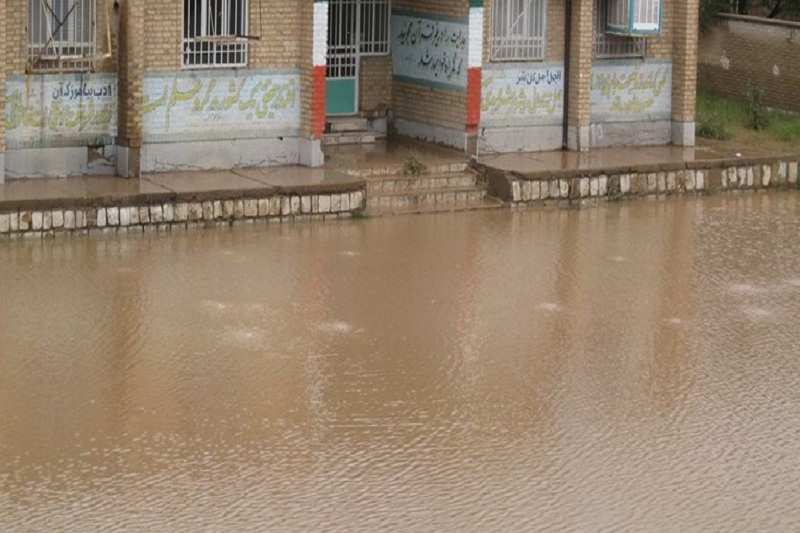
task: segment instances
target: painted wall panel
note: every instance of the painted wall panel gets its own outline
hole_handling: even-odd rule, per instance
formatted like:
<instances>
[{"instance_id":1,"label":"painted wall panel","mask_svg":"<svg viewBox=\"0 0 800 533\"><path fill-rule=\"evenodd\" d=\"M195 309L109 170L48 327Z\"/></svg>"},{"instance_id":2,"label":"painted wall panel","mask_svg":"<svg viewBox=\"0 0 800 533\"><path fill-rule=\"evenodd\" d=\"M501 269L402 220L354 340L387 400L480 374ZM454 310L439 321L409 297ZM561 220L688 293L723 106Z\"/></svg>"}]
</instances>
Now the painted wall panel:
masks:
<instances>
[{"instance_id":1,"label":"painted wall panel","mask_svg":"<svg viewBox=\"0 0 800 533\"><path fill-rule=\"evenodd\" d=\"M595 63L592 68L591 103L591 122L615 122L669 120L671 115L672 67L670 61L621 61L606 61Z\"/></svg>"},{"instance_id":2,"label":"painted wall panel","mask_svg":"<svg viewBox=\"0 0 800 533\"><path fill-rule=\"evenodd\" d=\"M85 73L81 74L9 75L6 79L6 140L8 149L51 147L94 146L114 144L117 133L117 80L115 74Z\"/></svg>"},{"instance_id":3,"label":"painted wall panel","mask_svg":"<svg viewBox=\"0 0 800 533\"><path fill-rule=\"evenodd\" d=\"M553 125L562 123L564 110L564 72L563 65L559 63L549 64L538 63L534 65L521 63L496 66L484 65L483 72L481 103L481 127L505 127L527 125Z\"/></svg>"},{"instance_id":4,"label":"painted wall panel","mask_svg":"<svg viewBox=\"0 0 800 533\"><path fill-rule=\"evenodd\" d=\"M446 18L434 18L429 14L419 14L403 12L394 12L391 19L392 37L391 47L393 64L393 75L399 81L465 91L467 86L469 24L467 20L459 21Z\"/></svg>"},{"instance_id":5,"label":"painted wall panel","mask_svg":"<svg viewBox=\"0 0 800 533\"><path fill-rule=\"evenodd\" d=\"M146 74L144 82L143 133L146 142L159 142L282 137L299 135L300 123L300 75L294 71L277 71L221 69L202 71L186 71Z\"/></svg>"}]
</instances>

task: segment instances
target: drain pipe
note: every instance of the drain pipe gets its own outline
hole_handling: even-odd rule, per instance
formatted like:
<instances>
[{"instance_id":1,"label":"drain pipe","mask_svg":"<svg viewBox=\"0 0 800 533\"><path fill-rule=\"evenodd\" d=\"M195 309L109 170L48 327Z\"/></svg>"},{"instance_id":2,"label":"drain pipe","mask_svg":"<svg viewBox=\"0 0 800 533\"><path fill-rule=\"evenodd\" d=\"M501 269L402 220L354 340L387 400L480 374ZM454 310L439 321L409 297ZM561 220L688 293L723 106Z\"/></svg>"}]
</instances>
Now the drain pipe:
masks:
<instances>
[{"instance_id":1,"label":"drain pipe","mask_svg":"<svg viewBox=\"0 0 800 533\"><path fill-rule=\"evenodd\" d=\"M569 125L568 126L569 106L569 83L571 39L572 25L571 26L572 10L572 6L573 0L566 0L565 13L565 32L564 55L564 74L563 78L564 82L563 113L562 122L563 126L562 131L562 149L567 149L568 145Z\"/></svg>"}]
</instances>

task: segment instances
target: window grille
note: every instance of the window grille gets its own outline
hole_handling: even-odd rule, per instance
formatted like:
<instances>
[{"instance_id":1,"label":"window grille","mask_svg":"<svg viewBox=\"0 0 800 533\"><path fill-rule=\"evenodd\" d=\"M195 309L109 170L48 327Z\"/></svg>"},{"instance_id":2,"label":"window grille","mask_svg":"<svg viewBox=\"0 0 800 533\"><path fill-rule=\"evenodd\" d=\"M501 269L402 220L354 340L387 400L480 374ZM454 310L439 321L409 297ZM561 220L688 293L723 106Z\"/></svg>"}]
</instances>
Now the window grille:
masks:
<instances>
[{"instance_id":1,"label":"window grille","mask_svg":"<svg viewBox=\"0 0 800 533\"><path fill-rule=\"evenodd\" d=\"M645 57L646 53L646 39L643 37L615 35L606 32L606 22L608 19L608 0L596 0L595 13L594 46L594 53L596 58L628 58Z\"/></svg>"},{"instance_id":2,"label":"window grille","mask_svg":"<svg viewBox=\"0 0 800 533\"><path fill-rule=\"evenodd\" d=\"M96 0L28 0L28 47L27 54L29 66L35 71L93 71L97 57L96 40Z\"/></svg>"},{"instance_id":3,"label":"window grille","mask_svg":"<svg viewBox=\"0 0 800 533\"><path fill-rule=\"evenodd\" d=\"M184 0L183 49L183 66L188 67L213 67L246 66L248 50L248 0Z\"/></svg>"},{"instance_id":4,"label":"window grille","mask_svg":"<svg viewBox=\"0 0 800 533\"><path fill-rule=\"evenodd\" d=\"M361 55L384 55L389 53L389 40L390 0L360 0L360 51Z\"/></svg>"},{"instance_id":5,"label":"window grille","mask_svg":"<svg viewBox=\"0 0 800 533\"><path fill-rule=\"evenodd\" d=\"M546 0L493 0L491 10L491 31L489 41L491 61L544 60L546 44L545 37L545 6Z\"/></svg>"},{"instance_id":6,"label":"window grille","mask_svg":"<svg viewBox=\"0 0 800 533\"><path fill-rule=\"evenodd\" d=\"M660 33L661 13L661 0L607 0L608 4L606 32L624 35L637 35L656 34Z\"/></svg>"}]
</instances>

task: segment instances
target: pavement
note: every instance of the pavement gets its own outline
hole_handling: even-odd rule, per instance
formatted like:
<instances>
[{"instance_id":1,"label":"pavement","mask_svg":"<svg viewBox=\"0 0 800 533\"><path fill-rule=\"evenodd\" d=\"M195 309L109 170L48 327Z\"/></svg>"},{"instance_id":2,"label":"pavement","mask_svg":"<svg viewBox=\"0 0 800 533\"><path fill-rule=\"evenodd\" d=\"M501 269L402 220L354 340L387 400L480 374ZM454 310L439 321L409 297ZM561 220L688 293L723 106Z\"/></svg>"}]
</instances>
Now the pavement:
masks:
<instances>
[{"instance_id":1,"label":"pavement","mask_svg":"<svg viewBox=\"0 0 800 533\"><path fill-rule=\"evenodd\" d=\"M135 180L110 176L84 176L64 178L36 178L8 179L0 187L0 207L14 208L31 202L84 203L111 198L120 199L146 196L179 195L184 196L194 194L210 197L254 192L290 190L299 188L312 191L330 189L361 181L371 167L390 172L401 169L404 161L413 156L430 165L467 160L462 152L404 138L391 138L373 145L332 147L327 149L325 167L315 169L297 166L224 170L168 172L145 175ZM739 152L705 146L686 148L671 146L601 149L586 153L564 151L544 152L524 152L480 156L479 161L484 165L507 171L532 172L587 170L595 171L623 166L630 167L761 157L768 155L747 150Z\"/></svg>"}]
</instances>

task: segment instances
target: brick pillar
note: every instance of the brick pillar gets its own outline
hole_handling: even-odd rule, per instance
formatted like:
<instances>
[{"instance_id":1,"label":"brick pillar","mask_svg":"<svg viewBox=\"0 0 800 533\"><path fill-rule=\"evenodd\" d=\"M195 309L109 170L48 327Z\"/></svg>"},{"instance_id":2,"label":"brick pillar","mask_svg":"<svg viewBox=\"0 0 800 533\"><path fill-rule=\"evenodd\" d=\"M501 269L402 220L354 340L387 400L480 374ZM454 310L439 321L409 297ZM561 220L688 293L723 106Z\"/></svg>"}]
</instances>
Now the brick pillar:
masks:
<instances>
[{"instance_id":1,"label":"brick pillar","mask_svg":"<svg viewBox=\"0 0 800 533\"><path fill-rule=\"evenodd\" d=\"M482 70L484 15L483 0L470 0L469 19L468 62L467 91L467 117L465 130L467 137L467 155L476 157L478 149L478 139L480 120L482 81Z\"/></svg>"},{"instance_id":2,"label":"brick pillar","mask_svg":"<svg viewBox=\"0 0 800 533\"><path fill-rule=\"evenodd\" d=\"M119 36L118 106L117 174L123 177L141 177L140 159L142 140L144 51L145 17L145 2L141 0L121 0L120 5Z\"/></svg>"},{"instance_id":3,"label":"brick pillar","mask_svg":"<svg viewBox=\"0 0 800 533\"><path fill-rule=\"evenodd\" d=\"M593 21L594 0L565 0L572 2L571 9L571 19L568 79L567 149L577 151L588 151L590 147L590 105Z\"/></svg>"},{"instance_id":4,"label":"brick pillar","mask_svg":"<svg viewBox=\"0 0 800 533\"><path fill-rule=\"evenodd\" d=\"M698 20L699 0L677 0L673 5L672 108L672 143L681 146L695 146L695 117L697 72Z\"/></svg>"},{"instance_id":5,"label":"brick pillar","mask_svg":"<svg viewBox=\"0 0 800 533\"><path fill-rule=\"evenodd\" d=\"M304 63L301 68L301 89L303 104L301 118L300 163L312 167L318 167L324 165L324 155L322 151L322 138L325 126L326 61L328 32L328 12L329 6L327 0L314 0L311 12L302 17L305 46Z\"/></svg>"},{"instance_id":6,"label":"brick pillar","mask_svg":"<svg viewBox=\"0 0 800 533\"><path fill-rule=\"evenodd\" d=\"M6 20L6 0L0 0L0 44L3 46L0 49L0 184L4 183L5 175L5 106L6 84L6 65L7 45Z\"/></svg>"}]
</instances>

